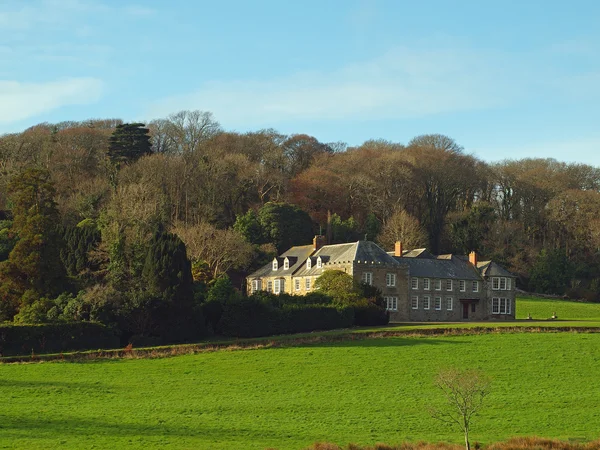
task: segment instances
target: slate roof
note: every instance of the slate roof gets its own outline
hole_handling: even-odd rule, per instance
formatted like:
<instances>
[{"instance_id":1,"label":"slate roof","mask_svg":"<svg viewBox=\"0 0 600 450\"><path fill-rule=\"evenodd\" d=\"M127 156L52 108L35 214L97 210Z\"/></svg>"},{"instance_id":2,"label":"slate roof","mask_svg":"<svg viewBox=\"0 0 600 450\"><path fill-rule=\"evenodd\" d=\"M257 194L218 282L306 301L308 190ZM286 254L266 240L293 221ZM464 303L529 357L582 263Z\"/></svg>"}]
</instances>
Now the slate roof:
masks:
<instances>
[{"instance_id":1,"label":"slate roof","mask_svg":"<svg viewBox=\"0 0 600 450\"><path fill-rule=\"evenodd\" d=\"M278 270L274 271L272 268L272 260L270 262L253 273L249 275L249 278L271 277L278 276L284 276L293 274L301 265L305 264L306 260L314 250L313 244L309 245L292 247L284 253L277 257L278 263ZM289 263L289 269L285 270L283 269L284 265L284 261L286 257L288 257Z\"/></svg>"},{"instance_id":2,"label":"slate roof","mask_svg":"<svg viewBox=\"0 0 600 450\"><path fill-rule=\"evenodd\" d=\"M312 266L309 270L305 265L295 274L298 276L315 276L319 275L329 267L325 266L321 268L317 268L316 260L320 256L323 263L341 263L345 262L358 261L370 263L372 262L386 264L397 265L397 261L374 243L370 241L358 241L351 243L328 245L323 246L311 256L311 262Z\"/></svg>"},{"instance_id":3,"label":"slate roof","mask_svg":"<svg viewBox=\"0 0 600 450\"><path fill-rule=\"evenodd\" d=\"M469 262L455 256L445 256L443 259L436 259L413 257L394 257L400 264L408 266L410 276L428 278L442 278L472 280L481 280L481 276L475 268Z\"/></svg>"},{"instance_id":4,"label":"slate roof","mask_svg":"<svg viewBox=\"0 0 600 450\"><path fill-rule=\"evenodd\" d=\"M492 261L482 261L478 262L477 266L483 276L488 276L486 277L495 276L508 277L517 278L513 274L509 272L498 264Z\"/></svg>"}]
</instances>

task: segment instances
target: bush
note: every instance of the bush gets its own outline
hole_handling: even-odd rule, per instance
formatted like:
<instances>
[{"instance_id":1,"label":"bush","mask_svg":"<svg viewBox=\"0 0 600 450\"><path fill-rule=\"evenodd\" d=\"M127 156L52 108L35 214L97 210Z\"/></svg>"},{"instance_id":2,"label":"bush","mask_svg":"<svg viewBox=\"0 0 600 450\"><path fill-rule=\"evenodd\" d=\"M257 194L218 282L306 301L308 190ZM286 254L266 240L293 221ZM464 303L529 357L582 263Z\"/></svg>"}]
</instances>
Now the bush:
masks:
<instances>
[{"instance_id":1,"label":"bush","mask_svg":"<svg viewBox=\"0 0 600 450\"><path fill-rule=\"evenodd\" d=\"M115 330L98 323L90 322L73 322L71 323L58 323L34 325L20 325L4 324L0 325L0 355L7 356L47 353L54 353L66 351L118 348L119 344L119 338Z\"/></svg>"},{"instance_id":2,"label":"bush","mask_svg":"<svg viewBox=\"0 0 600 450\"><path fill-rule=\"evenodd\" d=\"M354 306L354 325L363 326L386 325L389 321L389 314L385 309L370 301L365 301L359 302Z\"/></svg>"},{"instance_id":3,"label":"bush","mask_svg":"<svg viewBox=\"0 0 600 450\"><path fill-rule=\"evenodd\" d=\"M354 319L354 309L350 307L335 307L331 305L299 304L284 304L280 307L273 305L271 295L261 294L235 300L229 302L223 306L223 311L217 328L220 333L227 336L242 337L254 337L332 329L339 328L346 328L352 326Z\"/></svg>"},{"instance_id":4,"label":"bush","mask_svg":"<svg viewBox=\"0 0 600 450\"><path fill-rule=\"evenodd\" d=\"M292 333L307 332L317 330L326 330L351 327L354 323L355 315L354 307L336 307L329 305L317 305L313 304L301 305L288 304L282 308L282 320L281 324L282 328L281 333Z\"/></svg>"}]
</instances>

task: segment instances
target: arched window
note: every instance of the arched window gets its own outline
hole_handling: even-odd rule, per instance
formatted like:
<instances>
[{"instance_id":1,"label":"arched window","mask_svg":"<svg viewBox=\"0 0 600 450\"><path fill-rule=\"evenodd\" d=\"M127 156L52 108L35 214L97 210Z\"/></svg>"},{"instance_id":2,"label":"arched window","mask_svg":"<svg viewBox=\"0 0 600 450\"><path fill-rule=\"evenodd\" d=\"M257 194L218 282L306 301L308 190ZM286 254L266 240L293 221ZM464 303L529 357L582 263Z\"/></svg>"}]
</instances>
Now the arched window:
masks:
<instances>
[{"instance_id":1,"label":"arched window","mask_svg":"<svg viewBox=\"0 0 600 450\"><path fill-rule=\"evenodd\" d=\"M318 257L317 260L317 268L322 268L322 262L321 257Z\"/></svg>"},{"instance_id":2,"label":"arched window","mask_svg":"<svg viewBox=\"0 0 600 450\"><path fill-rule=\"evenodd\" d=\"M276 257L273 261L272 266L272 270L277 271L278 269L278 262Z\"/></svg>"},{"instance_id":3,"label":"arched window","mask_svg":"<svg viewBox=\"0 0 600 450\"><path fill-rule=\"evenodd\" d=\"M289 268L289 261L287 257L284 260L284 265L283 269L286 270L290 269Z\"/></svg>"},{"instance_id":4,"label":"arched window","mask_svg":"<svg viewBox=\"0 0 600 450\"><path fill-rule=\"evenodd\" d=\"M308 258L306 263L306 267L307 269L311 269L312 265L312 263L311 258Z\"/></svg>"}]
</instances>

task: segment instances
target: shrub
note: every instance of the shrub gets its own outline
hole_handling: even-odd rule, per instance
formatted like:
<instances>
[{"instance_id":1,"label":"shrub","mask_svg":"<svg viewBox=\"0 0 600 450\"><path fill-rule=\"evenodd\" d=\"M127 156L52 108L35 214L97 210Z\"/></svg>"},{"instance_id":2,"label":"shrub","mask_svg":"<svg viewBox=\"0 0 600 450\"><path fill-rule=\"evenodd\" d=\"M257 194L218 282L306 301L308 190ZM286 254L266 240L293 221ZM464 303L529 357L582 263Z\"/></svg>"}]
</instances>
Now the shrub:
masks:
<instances>
[{"instance_id":1,"label":"shrub","mask_svg":"<svg viewBox=\"0 0 600 450\"><path fill-rule=\"evenodd\" d=\"M119 344L119 338L115 330L99 323L89 322L72 322L70 323L57 323L33 325L22 325L4 324L0 325L0 355L5 356L47 353L54 353L66 351L117 348Z\"/></svg>"},{"instance_id":2,"label":"shrub","mask_svg":"<svg viewBox=\"0 0 600 450\"><path fill-rule=\"evenodd\" d=\"M356 303L354 306L354 325L363 326L386 325L389 321L389 313L382 307L370 301L365 300Z\"/></svg>"}]
</instances>

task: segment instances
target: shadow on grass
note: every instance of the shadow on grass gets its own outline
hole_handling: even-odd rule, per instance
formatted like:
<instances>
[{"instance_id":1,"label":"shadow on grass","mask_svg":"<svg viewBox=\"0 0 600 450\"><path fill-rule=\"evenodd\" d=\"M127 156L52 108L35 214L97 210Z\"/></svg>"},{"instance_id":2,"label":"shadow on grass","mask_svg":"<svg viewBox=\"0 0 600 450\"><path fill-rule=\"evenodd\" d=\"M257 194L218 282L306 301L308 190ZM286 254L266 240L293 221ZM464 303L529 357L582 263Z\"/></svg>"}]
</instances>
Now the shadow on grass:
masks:
<instances>
[{"instance_id":1,"label":"shadow on grass","mask_svg":"<svg viewBox=\"0 0 600 450\"><path fill-rule=\"evenodd\" d=\"M452 344L456 345L463 344L467 344L470 342L463 340L459 341L445 338L428 337L414 337L382 336L381 337L375 336L364 337L351 335L339 340L312 341L302 342L297 342L291 341L289 346L274 347L274 349L285 349L291 347L301 348L328 347L375 347L379 348L390 347L406 347L420 345L443 345Z\"/></svg>"},{"instance_id":2,"label":"shadow on grass","mask_svg":"<svg viewBox=\"0 0 600 450\"><path fill-rule=\"evenodd\" d=\"M86 383L75 381L68 382L58 381L27 380L4 379L0 379L0 389L5 388L9 389L13 388L18 389L36 388L34 389L45 388L60 388L93 390L91 389L106 390L106 385L100 382L94 383Z\"/></svg>"},{"instance_id":3,"label":"shadow on grass","mask_svg":"<svg viewBox=\"0 0 600 450\"><path fill-rule=\"evenodd\" d=\"M137 438L138 441L144 437L150 438L176 436L174 437L200 438L205 441L222 442L241 440L249 441L274 440L282 441L291 438L290 433L284 431L280 432L262 429L226 427L217 425L213 426L197 423L188 425L168 424L159 417L148 418L145 424L137 423L110 422L100 418L93 418L87 419L68 417L59 417L53 418L47 417L13 416L3 415L0 427L0 439L65 439L71 437L77 437L78 439L108 437L112 440L116 438Z\"/></svg>"}]
</instances>

